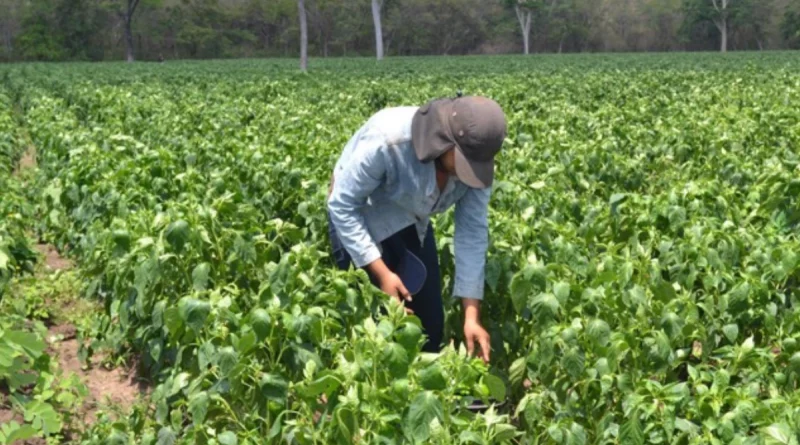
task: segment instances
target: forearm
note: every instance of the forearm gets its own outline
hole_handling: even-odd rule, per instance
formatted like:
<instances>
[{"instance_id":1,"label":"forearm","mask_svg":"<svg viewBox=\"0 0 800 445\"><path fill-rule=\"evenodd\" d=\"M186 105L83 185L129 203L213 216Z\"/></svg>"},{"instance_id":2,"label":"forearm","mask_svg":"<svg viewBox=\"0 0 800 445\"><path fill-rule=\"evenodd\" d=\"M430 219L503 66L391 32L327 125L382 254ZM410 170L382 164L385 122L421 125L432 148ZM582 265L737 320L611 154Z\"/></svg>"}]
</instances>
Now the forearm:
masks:
<instances>
[{"instance_id":1,"label":"forearm","mask_svg":"<svg viewBox=\"0 0 800 445\"><path fill-rule=\"evenodd\" d=\"M464 319L465 323L470 322L476 322L480 323L480 300L467 298L462 298L462 305L464 313Z\"/></svg>"},{"instance_id":2,"label":"forearm","mask_svg":"<svg viewBox=\"0 0 800 445\"><path fill-rule=\"evenodd\" d=\"M376 278L379 282L384 280L382 279L392 272L390 270L386 265L382 258L378 258L378 259L372 262L365 266L366 271Z\"/></svg>"}]
</instances>

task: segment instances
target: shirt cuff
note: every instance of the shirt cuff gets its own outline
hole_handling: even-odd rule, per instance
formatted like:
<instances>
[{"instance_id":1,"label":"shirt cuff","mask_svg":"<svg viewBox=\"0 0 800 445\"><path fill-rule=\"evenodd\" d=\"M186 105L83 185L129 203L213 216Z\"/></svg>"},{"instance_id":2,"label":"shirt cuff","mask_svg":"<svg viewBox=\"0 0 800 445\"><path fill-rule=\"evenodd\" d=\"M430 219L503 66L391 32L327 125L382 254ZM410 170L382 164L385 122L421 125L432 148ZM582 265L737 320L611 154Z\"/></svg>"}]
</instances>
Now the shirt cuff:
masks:
<instances>
[{"instance_id":1,"label":"shirt cuff","mask_svg":"<svg viewBox=\"0 0 800 445\"><path fill-rule=\"evenodd\" d=\"M462 298L482 300L484 295L484 285L483 281L477 283L461 282L457 280L454 287L453 295L458 298Z\"/></svg>"},{"instance_id":2,"label":"shirt cuff","mask_svg":"<svg viewBox=\"0 0 800 445\"><path fill-rule=\"evenodd\" d=\"M351 257L354 264L357 268L362 268L366 266L380 258L381 254L377 246L373 244L368 247L366 251L354 255L351 251Z\"/></svg>"}]
</instances>

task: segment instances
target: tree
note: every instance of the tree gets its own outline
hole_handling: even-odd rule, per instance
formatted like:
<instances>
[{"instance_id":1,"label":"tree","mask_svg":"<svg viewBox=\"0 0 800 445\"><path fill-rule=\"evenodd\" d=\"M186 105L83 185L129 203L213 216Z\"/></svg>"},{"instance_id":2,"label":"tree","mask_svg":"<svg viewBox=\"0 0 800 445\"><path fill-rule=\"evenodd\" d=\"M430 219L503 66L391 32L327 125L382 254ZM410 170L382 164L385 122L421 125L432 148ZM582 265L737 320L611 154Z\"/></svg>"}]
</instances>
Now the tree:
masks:
<instances>
[{"instance_id":1,"label":"tree","mask_svg":"<svg viewBox=\"0 0 800 445\"><path fill-rule=\"evenodd\" d=\"M764 43L767 38L768 30L774 14L773 7L773 0L737 0L736 7L731 11L730 22L731 29L736 31L736 41L742 41L746 48L753 48L752 43L760 50L764 50Z\"/></svg>"},{"instance_id":2,"label":"tree","mask_svg":"<svg viewBox=\"0 0 800 445\"><path fill-rule=\"evenodd\" d=\"M126 47L126 58L129 63L134 61L134 53L132 27L132 20L136 9L140 2L140 0L126 0L127 6L124 11L123 15Z\"/></svg>"},{"instance_id":3,"label":"tree","mask_svg":"<svg viewBox=\"0 0 800 445\"><path fill-rule=\"evenodd\" d=\"M526 55L530 53L530 32L534 9L536 6L536 2L531 0L511 0L520 28L523 40L523 51Z\"/></svg>"},{"instance_id":4,"label":"tree","mask_svg":"<svg viewBox=\"0 0 800 445\"><path fill-rule=\"evenodd\" d=\"M729 21L732 10L732 4L738 0L685 0L684 9L686 16L686 20L695 25L711 22L720 34L720 52L727 53L728 45Z\"/></svg>"},{"instance_id":5,"label":"tree","mask_svg":"<svg viewBox=\"0 0 800 445\"><path fill-rule=\"evenodd\" d=\"M383 39L383 35L381 25L381 10L383 6L383 0L372 0L372 14L375 31L376 53L377 60L382 60L384 56Z\"/></svg>"},{"instance_id":6,"label":"tree","mask_svg":"<svg viewBox=\"0 0 800 445\"><path fill-rule=\"evenodd\" d=\"M728 16L729 12L728 5L730 0L711 0L716 14L712 14L712 21L719 30L721 34L721 46L720 51L724 53L727 52L728 42Z\"/></svg>"},{"instance_id":7,"label":"tree","mask_svg":"<svg viewBox=\"0 0 800 445\"><path fill-rule=\"evenodd\" d=\"M783 21L781 24L781 33L788 47L794 49L800 49L800 11L786 11L784 17Z\"/></svg>"},{"instance_id":8,"label":"tree","mask_svg":"<svg viewBox=\"0 0 800 445\"><path fill-rule=\"evenodd\" d=\"M558 42L557 52L561 54L564 50L565 44L572 40L576 46L585 41L588 33L588 27L585 17L586 8L585 3L578 0L559 0L558 3L553 3L549 12L548 35L554 42Z\"/></svg>"},{"instance_id":9,"label":"tree","mask_svg":"<svg viewBox=\"0 0 800 445\"><path fill-rule=\"evenodd\" d=\"M137 9L140 4L140 0L104 0L103 5L116 13L123 25L126 54L126 60L132 63L135 59L134 52L134 42L132 28L133 18ZM144 0L155 6L159 4L159 0Z\"/></svg>"},{"instance_id":10,"label":"tree","mask_svg":"<svg viewBox=\"0 0 800 445\"><path fill-rule=\"evenodd\" d=\"M532 26L543 29L547 27L560 0L505 0L506 4L512 6L516 15L520 28L523 39L523 47L524 54L530 54L530 38Z\"/></svg>"},{"instance_id":11,"label":"tree","mask_svg":"<svg viewBox=\"0 0 800 445\"><path fill-rule=\"evenodd\" d=\"M307 71L308 55L308 41L307 22L305 4L304 0L298 0L298 12L300 24L300 32L301 36L300 43L301 49L300 64L300 68L303 72Z\"/></svg>"},{"instance_id":12,"label":"tree","mask_svg":"<svg viewBox=\"0 0 800 445\"><path fill-rule=\"evenodd\" d=\"M24 59L42 61L63 60L66 56L63 43L63 35L54 31L58 29L56 15L57 4L52 0L33 0L26 7L22 15L21 33L16 39L19 53Z\"/></svg>"}]
</instances>

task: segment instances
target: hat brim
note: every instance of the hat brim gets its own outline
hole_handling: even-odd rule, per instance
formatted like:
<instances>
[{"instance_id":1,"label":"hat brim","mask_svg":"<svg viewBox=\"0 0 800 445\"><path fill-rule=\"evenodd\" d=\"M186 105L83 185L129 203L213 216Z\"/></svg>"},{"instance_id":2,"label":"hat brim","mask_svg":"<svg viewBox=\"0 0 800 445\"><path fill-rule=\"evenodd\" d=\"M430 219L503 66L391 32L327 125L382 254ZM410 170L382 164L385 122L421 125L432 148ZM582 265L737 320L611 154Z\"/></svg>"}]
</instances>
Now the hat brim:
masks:
<instances>
[{"instance_id":1,"label":"hat brim","mask_svg":"<svg viewBox=\"0 0 800 445\"><path fill-rule=\"evenodd\" d=\"M481 189L487 188L491 186L493 182L494 166L494 159L484 162L472 161L466 158L459 147L456 145L455 154L455 168L458 179L469 187Z\"/></svg>"},{"instance_id":2,"label":"hat brim","mask_svg":"<svg viewBox=\"0 0 800 445\"><path fill-rule=\"evenodd\" d=\"M404 285L411 295L415 295L419 293L427 280L427 269L421 259L405 248L405 252L397 269L397 273Z\"/></svg>"}]
</instances>

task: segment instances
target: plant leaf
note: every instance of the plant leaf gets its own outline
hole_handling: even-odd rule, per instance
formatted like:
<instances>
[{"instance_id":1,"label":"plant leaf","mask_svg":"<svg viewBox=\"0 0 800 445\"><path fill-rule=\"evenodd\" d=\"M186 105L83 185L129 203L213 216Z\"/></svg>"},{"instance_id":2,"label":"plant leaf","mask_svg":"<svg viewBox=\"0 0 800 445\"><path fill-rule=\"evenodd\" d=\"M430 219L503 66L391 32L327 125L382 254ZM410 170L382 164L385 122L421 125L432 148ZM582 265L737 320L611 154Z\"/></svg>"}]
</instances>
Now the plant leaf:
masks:
<instances>
[{"instance_id":1,"label":"plant leaf","mask_svg":"<svg viewBox=\"0 0 800 445\"><path fill-rule=\"evenodd\" d=\"M644 432L639 417L638 410L634 410L629 417L627 421L622 424L619 431L619 436L620 444L633 445L644 445L645 441Z\"/></svg>"},{"instance_id":2,"label":"plant leaf","mask_svg":"<svg viewBox=\"0 0 800 445\"><path fill-rule=\"evenodd\" d=\"M196 266L192 272L192 276L193 288L197 291L202 291L206 290L209 280L209 274L211 269L211 265L207 262L203 262Z\"/></svg>"},{"instance_id":3,"label":"plant leaf","mask_svg":"<svg viewBox=\"0 0 800 445\"><path fill-rule=\"evenodd\" d=\"M408 413L405 420L405 426L404 430L407 436L416 442L425 442L430 436L430 424L435 418L442 422L443 416L443 409L442 404L431 391L424 391L416 396L411 403Z\"/></svg>"}]
</instances>

